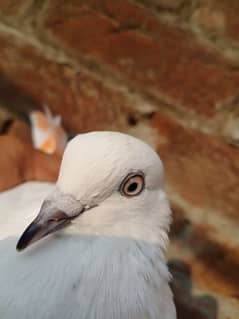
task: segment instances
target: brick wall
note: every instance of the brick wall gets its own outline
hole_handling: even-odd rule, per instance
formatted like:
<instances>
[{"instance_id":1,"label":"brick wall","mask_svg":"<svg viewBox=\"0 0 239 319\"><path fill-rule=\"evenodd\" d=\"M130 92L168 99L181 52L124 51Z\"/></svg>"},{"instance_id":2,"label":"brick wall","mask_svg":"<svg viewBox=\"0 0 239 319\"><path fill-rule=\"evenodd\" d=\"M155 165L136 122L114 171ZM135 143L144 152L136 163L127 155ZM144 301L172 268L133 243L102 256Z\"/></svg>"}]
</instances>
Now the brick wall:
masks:
<instances>
[{"instance_id":1,"label":"brick wall","mask_svg":"<svg viewBox=\"0 0 239 319\"><path fill-rule=\"evenodd\" d=\"M166 184L174 210L175 220L172 228L169 258L177 258L189 264L193 285L193 294L209 294L216 302L216 311L210 318L237 319L239 315L238 295L239 277L239 237L238 232L239 198L239 36L238 1L214 0L97 0L44 0L40 1L26 0L0 0L0 105L24 116L30 108L38 108L47 103L53 112L62 114L64 126L70 134L91 130L109 129L125 131L144 139L156 148L163 159L166 171ZM209 312L209 305L194 297L193 302ZM202 314L201 319L210 317Z\"/></svg>"}]
</instances>

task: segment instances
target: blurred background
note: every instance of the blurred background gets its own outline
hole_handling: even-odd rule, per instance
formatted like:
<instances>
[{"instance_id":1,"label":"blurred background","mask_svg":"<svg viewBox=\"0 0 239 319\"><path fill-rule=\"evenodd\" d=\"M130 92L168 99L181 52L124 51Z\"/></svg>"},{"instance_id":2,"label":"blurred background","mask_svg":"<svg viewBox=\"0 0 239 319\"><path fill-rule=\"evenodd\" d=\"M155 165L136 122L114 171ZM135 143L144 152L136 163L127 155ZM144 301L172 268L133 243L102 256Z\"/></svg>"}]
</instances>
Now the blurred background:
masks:
<instances>
[{"instance_id":1,"label":"blurred background","mask_svg":"<svg viewBox=\"0 0 239 319\"><path fill-rule=\"evenodd\" d=\"M171 232L171 241L168 257L171 270L174 276L172 283L179 319L239 319L239 103L239 1L235 0L71 0L0 0L0 190L4 191L28 180L56 180L63 149L55 147L57 138L63 141L66 133L69 139L76 134L93 130L117 130L131 134L144 140L156 149L164 162L166 187L169 195L174 216ZM30 133L32 127L47 131L50 126L50 136L45 136L38 151ZM61 115L62 128L49 116L49 111L54 115ZM29 113L38 109L46 114L34 112L30 123Z\"/></svg>"}]
</instances>

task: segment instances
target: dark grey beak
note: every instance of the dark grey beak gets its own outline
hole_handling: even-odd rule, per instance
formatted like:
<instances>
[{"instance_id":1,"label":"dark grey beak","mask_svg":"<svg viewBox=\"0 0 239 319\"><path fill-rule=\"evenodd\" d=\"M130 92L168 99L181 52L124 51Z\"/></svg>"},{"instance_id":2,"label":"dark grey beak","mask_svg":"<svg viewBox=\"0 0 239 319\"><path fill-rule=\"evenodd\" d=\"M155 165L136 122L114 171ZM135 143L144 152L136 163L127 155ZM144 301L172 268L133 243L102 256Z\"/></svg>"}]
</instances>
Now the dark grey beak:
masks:
<instances>
[{"instance_id":1,"label":"dark grey beak","mask_svg":"<svg viewBox=\"0 0 239 319\"><path fill-rule=\"evenodd\" d=\"M30 245L31 244L37 241L51 233L52 233L64 227L70 223L71 219L64 212L58 211L54 214L54 215L43 223L41 221L38 216L29 226L28 226L20 238L18 242L16 247L19 251L24 249Z\"/></svg>"},{"instance_id":2,"label":"dark grey beak","mask_svg":"<svg viewBox=\"0 0 239 319\"><path fill-rule=\"evenodd\" d=\"M71 220L75 218L85 211L84 207L77 201L71 198L70 199L65 196L64 200L56 202L54 201L48 200L44 202L38 215L33 221L26 229L21 236L17 244L16 248L19 252L24 249L33 243L52 233L53 233L65 227L71 223ZM60 209L65 208L64 211ZM65 211L68 210L66 213ZM64 204L67 203L67 205Z\"/></svg>"}]
</instances>

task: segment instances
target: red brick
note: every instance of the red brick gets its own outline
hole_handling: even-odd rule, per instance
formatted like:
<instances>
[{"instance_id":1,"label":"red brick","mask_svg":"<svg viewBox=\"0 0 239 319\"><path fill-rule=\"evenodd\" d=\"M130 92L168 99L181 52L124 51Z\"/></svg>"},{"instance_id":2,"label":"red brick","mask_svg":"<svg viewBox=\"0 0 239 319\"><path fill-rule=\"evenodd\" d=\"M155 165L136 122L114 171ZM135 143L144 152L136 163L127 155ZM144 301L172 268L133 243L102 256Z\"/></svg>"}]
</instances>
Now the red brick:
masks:
<instances>
[{"instance_id":1,"label":"red brick","mask_svg":"<svg viewBox=\"0 0 239 319\"><path fill-rule=\"evenodd\" d=\"M187 0L146 0L140 1L140 0L137 2L143 2L143 4L146 4L156 6L156 7L168 10L174 10L178 9L183 5L185 5L185 3L189 3L191 1Z\"/></svg>"},{"instance_id":2,"label":"red brick","mask_svg":"<svg viewBox=\"0 0 239 319\"><path fill-rule=\"evenodd\" d=\"M147 11L135 6L137 13L135 23L135 27L139 26L144 31L140 32L132 31L133 22L127 27L122 16L126 15L127 10L132 13L132 4L126 1L122 1L122 9L117 5L114 11L107 1L103 1L104 5L99 9L95 7L100 13L85 7L73 0L66 2L52 1L48 16L44 25L50 38L54 43L63 47L69 52L80 59L84 56L90 62L94 61L100 65L104 65L109 70L113 71L115 76L120 77L129 83L132 87L166 102L198 113L205 116L214 116L217 111L217 105L237 95L239 83L239 72L230 68L231 62L223 58L218 52L206 47L198 42L189 32L173 26L163 24ZM114 13L109 17L105 15L110 13Z\"/></svg>"},{"instance_id":3,"label":"red brick","mask_svg":"<svg viewBox=\"0 0 239 319\"><path fill-rule=\"evenodd\" d=\"M32 139L31 138L31 130L29 125L22 121L15 118L6 133L9 135L17 137L23 141L30 143L31 143Z\"/></svg>"},{"instance_id":4,"label":"red brick","mask_svg":"<svg viewBox=\"0 0 239 319\"><path fill-rule=\"evenodd\" d=\"M206 210L214 210L238 220L239 194L239 149L229 145L219 138L200 133L191 129L183 127L170 119L158 113L152 120L152 125L158 129L159 137L161 141L158 147L158 151L165 165L167 182L173 192L180 194L185 200L193 204Z\"/></svg>"},{"instance_id":5,"label":"red brick","mask_svg":"<svg viewBox=\"0 0 239 319\"><path fill-rule=\"evenodd\" d=\"M115 21L115 26L114 30L133 29L139 29L147 31L153 32L157 31L158 22L154 15L152 14L146 9L142 7L138 6L134 3L127 0L118 0L117 2L113 2L109 0L100 0L102 1L94 0L87 1L87 6L95 11L99 12L103 15L112 19ZM75 2L75 6L79 9L79 2ZM83 0L80 2L83 4L86 2Z\"/></svg>"},{"instance_id":6,"label":"red brick","mask_svg":"<svg viewBox=\"0 0 239 319\"><path fill-rule=\"evenodd\" d=\"M0 54L0 74L9 81L8 85L9 89L6 99L13 104L19 103L15 96L15 94L30 97L32 104L39 107L46 103L56 113L61 113L64 126L71 132L75 132L101 129L106 127L111 128L114 121L115 125L115 129L124 123L128 107L127 101L124 95L116 92L83 72L75 70L68 65L55 63L44 56L44 50L40 51L29 45L23 42L19 43L13 36L0 36L1 47ZM5 95L6 88L0 95Z\"/></svg>"},{"instance_id":7,"label":"red brick","mask_svg":"<svg viewBox=\"0 0 239 319\"><path fill-rule=\"evenodd\" d=\"M234 41L239 42L239 19L238 21L239 2L236 0L232 0L229 2L225 0L211 0L206 2L201 0L199 5L195 14L196 19L197 23L210 31L217 31L219 35L223 38L229 38Z\"/></svg>"},{"instance_id":8,"label":"red brick","mask_svg":"<svg viewBox=\"0 0 239 319\"><path fill-rule=\"evenodd\" d=\"M208 6L202 6L204 7L200 7L194 12L192 17L194 22L208 31L213 33L216 34L221 34L225 32L226 24L226 20L225 13L222 11L216 8L215 7L211 8Z\"/></svg>"},{"instance_id":9,"label":"red brick","mask_svg":"<svg viewBox=\"0 0 239 319\"><path fill-rule=\"evenodd\" d=\"M172 240L176 240L181 243L179 244L190 251L192 256L190 261L193 272L194 280L201 285L217 293L221 293L226 296L230 296L237 295L239 280L239 274L237 270L239 266L239 250L237 246L226 238L221 236L219 241L219 236L215 239L217 231L216 227L211 227L205 224L193 224L189 219L185 218L185 212L176 205L172 205L173 211L173 223L170 236Z\"/></svg>"},{"instance_id":10,"label":"red brick","mask_svg":"<svg viewBox=\"0 0 239 319\"><path fill-rule=\"evenodd\" d=\"M9 0L1 0L0 11L0 15L1 15L3 20L7 20L11 19L14 23L20 16L21 18L30 7L33 3L33 0L13 0L15 1Z\"/></svg>"},{"instance_id":11,"label":"red brick","mask_svg":"<svg viewBox=\"0 0 239 319\"><path fill-rule=\"evenodd\" d=\"M60 162L60 157L53 155L49 155L41 152L32 148L31 144L27 143L20 139L14 136L7 135L3 136L0 136L0 143L1 151L4 156L0 156L0 170L1 174L0 185L0 191L3 191L16 185L26 181L33 180L46 181L55 182L58 175L59 168Z\"/></svg>"}]
</instances>

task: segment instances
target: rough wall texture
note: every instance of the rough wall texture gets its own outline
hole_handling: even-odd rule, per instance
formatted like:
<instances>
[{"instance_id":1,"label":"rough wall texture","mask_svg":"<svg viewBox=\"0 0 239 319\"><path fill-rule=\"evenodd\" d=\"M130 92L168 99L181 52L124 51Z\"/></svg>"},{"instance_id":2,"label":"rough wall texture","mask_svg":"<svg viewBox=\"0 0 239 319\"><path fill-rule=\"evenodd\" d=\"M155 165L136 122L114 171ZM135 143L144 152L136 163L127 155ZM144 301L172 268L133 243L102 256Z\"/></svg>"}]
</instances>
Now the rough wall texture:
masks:
<instances>
[{"instance_id":1,"label":"rough wall texture","mask_svg":"<svg viewBox=\"0 0 239 319\"><path fill-rule=\"evenodd\" d=\"M46 103L53 112L62 114L64 126L70 134L91 130L109 129L125 131L144 139L156 148L164 161L166 172L166 184L174 210L175 219L171 234L172 240L169 257L182 260L187 264L192 280L192 287L184 297L176 302L181 311L179 318L208 318L239 319L239 248L239 54L239 2L235 0L177 0L67 0L0 0L0 102L2 106L24 116L30 108L39 108ZM196 297L203 294L211 295L208 299ZM179 296L182 286L174 288ZM171 265L176 277L175 265Z\"/></svg>"}]
</instances>

